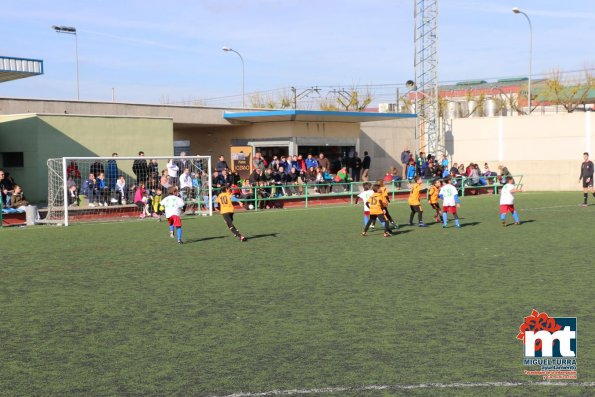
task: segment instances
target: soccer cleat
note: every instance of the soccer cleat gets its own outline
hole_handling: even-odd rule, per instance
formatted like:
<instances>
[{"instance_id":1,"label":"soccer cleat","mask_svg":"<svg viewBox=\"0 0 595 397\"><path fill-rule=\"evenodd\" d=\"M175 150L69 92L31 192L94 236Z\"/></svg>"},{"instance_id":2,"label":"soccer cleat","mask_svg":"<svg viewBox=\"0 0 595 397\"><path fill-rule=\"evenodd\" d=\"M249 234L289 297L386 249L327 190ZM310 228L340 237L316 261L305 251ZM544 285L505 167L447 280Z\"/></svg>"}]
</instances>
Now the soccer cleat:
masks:
<instances>
[{"instance_id":1,"label":"soccer cleat","mask_svg":"<svg viewBox=\"0 0 595 397\"><path fill-rule=\"evenodd\" d=\"M386 237L391 237L392 235L392 234L388 232L384 232L383 236Z\"/></svg>"},{"instance_id":2,"label":"soccer cleat","mask_svg":"<svg viewBox=\"0 0 595 397\"><path fill-rule=\"evenodd\" d=\"M362 231L361 236L367 236L367 232L363 232Z\"/></svg>"},{"instance_id":3,"label":"soccer cleat","mask_svg":"<svg viewBox=\"0 0 595 397\"><path fill-rule=\"evenodd\" d=\"M393 224L393 228L398 230L400 228L398 224L394 222L391 224Z\"/></svg>"},{"instance_id":4,"label":"soccer cleat","mask_svg":"<svg viewBox=\"0 0 595 397\"><path fill-rule=\"evenodd\" d=\"M520 222L515 222L514 225L520 225Z\"/></svg>"},{"instance_id":5,"label":"soccer cleat","mask_svg":"<svg viewBox=\"0 0 595 397\"><path fill-rule=\"evenodd\" d=\"M178 240L177 243L180 244L184 244L182 240Z\"/></svg>"},{"instance_id":6,"label":"soccer cleat","mask_svg":"<svg viewBox=\"0 0 595 397\"><path fill-rule=\"evenodd\" d=\"M503 227L506 227L506 223L507 222L503 221L501 223Z\"/></svg>"},{"instance_id":7,"label":"soccer cleat","mask_svg":"<svg viewBox=\"0 0 595 397\"><path fill-rule=\"evenodd\" d=\"M375 230L375 225L371 225L370 228L370 229Z\"/></svg>"},{"instance_id":8,"label":"soccer cleat","mask_svg":"<svg viewBox=\"0 0 595 397\"><path fill-rule=\"evenodd\" d=\"M448 228L448 225L445 224L441 227L445 228Z\"/></svg>"},{"instance_id":9,"label":"soccer cleat","mask_svg":"<svg viewBox=\"0 0 595 397\"><path fill-rule=\"evenodd\" d=\"M441 222L440 221L439 217L435 216L434 219L435 222L437 223Z\"/></svg>"},{"instance_id":10,"label":"soccer cleat","mask_svg":"<svg viewBox=\"0 0 595 397\"><path fill-rule=\"evenodd\" d=\"M140 219L144 219L146 216L143 212L140 216Z\"/></svg>"},{"instance_id":11,"label":"soccer cleat","mask_svg":"<svg viewBox=\"0 0 595 397\"><path fill-rule=\"evenodd\" d=\"M95 207L95 204L93 203L89 203L89 207Z\"/></svg>"},{"instance_id":12,"label":"soccer cleat","mask_svg":"<svg viewBox=\"0 0 595 397\"><path fill-rule=\"evenodd\" d=\"M414 224L413 223L409 223L408 226L414 226Z\"/></svg>"},{"instance_id":13,"label":"soccer cleat","mask_svg":"<svg viewBox=\"0 0 595 397\"><path fill-rule=\"evenodd\" d=\"M239 238L241 242L245 242L247 240L245 236L241 235L240 234Z\"/></svg>"},{"instance_id":14,"label":"soccer cleat","mask_svg":"<svg viewBox=\"0 0 595 397\"><path fill-rule=\"evenodd\" d=\"M579 206L583 207L588 207L588 204L584 203Z\"/></svg>"},{"instance_id":15,"label":"soccer cleat","mask_svg":"<svg viewBox=\"0 0 595 397\"><path fill-rule=\"evenodd\" d=\"M455 228L460 229L461 227L461 225L455 225Z\"/></svg>"},{"instance_id":16,"label":"soccer cleat","mask_svg":"<svg viewBox=\"0 0 595 397\"><path fill-rule=\"evenodd\" d=\"M106 202L105 201L103 205L106 207L108 206L108 203Z\"/></svg>"},{"instance_id":17,"label":"soccer cleat","mask_svg":"<svg viewBox=\"0 0 595 397\"><path fill-rule=\"evenodd\" d=\"M96 203L100 206L102 206L104 205L100 202Z\"/></svg>"},{"instance_id":18,"label":"soccer cleat","mask_svg":"<svg viewBox=\"0 0 595 397\"><path fill-rule=\"evenodd\" d=\"M170 232L169 236L170 238L174 238L174 233L172 232Z\"/></svg>"},{"instance_id":19,"label":"soccer cleat","mask_svg":"<svg viewBox=\"0 0 595 397\"><path fill-rule=\"evenodd\" d=\"M427 225L423 223L420 222L418 225L418 227L426 227Z\"/></svg>"}]
</instances>

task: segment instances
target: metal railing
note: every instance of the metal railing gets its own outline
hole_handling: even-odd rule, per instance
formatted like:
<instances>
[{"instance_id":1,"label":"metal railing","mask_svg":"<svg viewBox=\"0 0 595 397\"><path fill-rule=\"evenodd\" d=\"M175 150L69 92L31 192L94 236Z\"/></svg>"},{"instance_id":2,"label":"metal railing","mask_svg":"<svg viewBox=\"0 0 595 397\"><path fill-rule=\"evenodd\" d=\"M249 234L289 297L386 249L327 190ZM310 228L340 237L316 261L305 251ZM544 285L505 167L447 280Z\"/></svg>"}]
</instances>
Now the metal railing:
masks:
<instances>
[{"instance_id":1,"label":"metal railing","mask_svg":"<svg viewBox=\"0 0 595 397\"><path fill-rule=\"evenodd\" d=\"M235 195L240 194L238 200L246 205L252 204L254 210L258 210L277 201L304 201L304 207L308 208L311 201L333 197L340 198L349 197L349 204L354 205L356 196L363 190L362 185L367 182L334 182L311 184L300 183L265 185L227 188ZM492 190L491 194L498 194L498 190L502 185L496 176L492 177L481 177L478 185L471 184L471 177L457 177L455 186L462 197L471 190L477 193L481 190ZM409 185L413 182L406 180L383 181L392 202L399 194L405 199L410 190ZM427 199L429 189L435 179L423 180L425 194ZM522 187L523 175L515 175L515 185ZM213 188L213 201L218 193L218 188ZM204 200L202 204L206 204L209 200ZM374 180L367 183L374 184Z\"/></svg>"}]
</instances>

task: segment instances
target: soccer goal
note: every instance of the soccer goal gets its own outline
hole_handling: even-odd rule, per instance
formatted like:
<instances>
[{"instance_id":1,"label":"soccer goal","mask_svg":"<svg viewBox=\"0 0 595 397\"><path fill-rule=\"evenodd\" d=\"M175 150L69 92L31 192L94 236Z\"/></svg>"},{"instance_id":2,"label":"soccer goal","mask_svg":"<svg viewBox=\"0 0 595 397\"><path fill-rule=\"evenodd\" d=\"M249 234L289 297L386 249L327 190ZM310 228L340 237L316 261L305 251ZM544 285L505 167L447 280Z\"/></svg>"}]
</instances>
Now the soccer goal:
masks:
<instances>
[{"instance_id":1,"label":"soccer goal","mask_svg":"<svg viewBox=\"0 0 595 397\"><path fill-rule=\"evenodd\" d=\"M170 188L176 186L186 204L185 214L212 216L211 161L211 156L172 156L142 157L68 157L49 159L47 163L48 167L48 211L45 222L68 225L72 222L120 220L135 218L164 218L163 210L159 203L161 199L166 197Z\"/></svg>"}]
</instances>

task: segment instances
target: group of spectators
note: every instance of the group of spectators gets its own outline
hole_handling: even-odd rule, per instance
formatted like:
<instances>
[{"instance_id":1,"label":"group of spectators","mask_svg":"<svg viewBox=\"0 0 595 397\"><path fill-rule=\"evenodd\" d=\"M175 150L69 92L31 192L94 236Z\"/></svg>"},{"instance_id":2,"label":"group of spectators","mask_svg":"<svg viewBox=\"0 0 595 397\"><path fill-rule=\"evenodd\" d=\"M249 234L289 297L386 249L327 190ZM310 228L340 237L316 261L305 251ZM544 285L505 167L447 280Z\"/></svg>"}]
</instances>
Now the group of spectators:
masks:
<instances>
[{"instance_id":1,"label":"group of spectators","mask_svg":"<svg viewBox=\"0 0 595 397\"><path fill-rule=\"evenodd\" d=\"M253 199L258 196L261 208L270 207L278 207L282 205L282 201L276 200L270 202L265 199L304 194L305 185L314 185L313 192L320 194L348 190L348 183L354 181L368 180L371 159L367 152L364 153L364 159L359 158L357 151L347 159L339 157L330 161L323 152L315 156L310 153L306 156L301 155L287 156L275 156L268 160L263 157L261 152L256 152L252 160L252 171L247 179L241 179L238 173L230 170L224 156L220 156L212 176L213 185L215 189L225 186L229 187L236 197L247 200Z\"/></svg>"},{"instance_id":2,"label":"group of spectators","mask_svg":"<svg viewBox=\"0 0 595 397\"><path fill-rule=\"evenodd\" d=\"M0 168L0 201L2 209L2 213L20 213L25 211L25 207L30 204L25 198L22 187L16 183L10 173Z\"/></svg>"},{"instance_id":3,"label":"group of spectators","mask_svg":"<svg viewBox=\"0 0 595 397\"><path fill-rule=\"evenodd\" d=\"M89 174L83 180L77 161L71 161L67 168L69 206L81 206L80 194L87 197L89 207L135 204L141 209L141 218L148 215L159 216L159 201L162 196L166 196L170 187L177 186L180 190L182 198L189 200L197 197L200 186L200 176L202 172L202 165L185 158L185 153L181 152L181 159L170 159L161 171L156 159L137 159L133 161L132 169L135 179L126 178L118 168L117 160L118 154L113 152L112 158L106 162L98 160L89 165ZM144 151L139 151L138 156L144 157Z\"/></svg>"},{"instance_id":4,"label":"group of spectators","mask_svg":"<svg viewBox=\"0 0 595 397\"><path fill-rule=\"evenodd\" d=\"M453 185L461 185L463 180L466 186L479 187L493 184L497 182L503 183L504 178L511 175L507 167L500 165L498 168L499 173L490 170L488 163L484 163L482 170L478 163L460 164L455 162L451 165L445 154L440 161L434 155L430 154L426 156L424 152L414 155L406 148L401 155L401 160L404 165L404 178L410 182L419 176L427 180L439 178L440 179L450 176L453 181ZM387 174L391 174L393 181L399 181L403 178L399 177L395 167L392 167Z\"/></svg>"}]
</instances>

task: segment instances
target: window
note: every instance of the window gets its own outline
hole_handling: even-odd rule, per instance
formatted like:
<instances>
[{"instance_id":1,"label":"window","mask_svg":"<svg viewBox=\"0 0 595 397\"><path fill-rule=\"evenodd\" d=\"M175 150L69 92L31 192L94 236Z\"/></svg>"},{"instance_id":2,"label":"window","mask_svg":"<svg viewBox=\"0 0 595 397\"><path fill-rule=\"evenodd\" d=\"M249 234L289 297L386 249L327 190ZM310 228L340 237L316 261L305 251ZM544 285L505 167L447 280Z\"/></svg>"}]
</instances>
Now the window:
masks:
<instances>
[{"instance_id":1,"label":"window","mask_svg":"<svg viewBox=\"0 0 595 397\"><path fill-rule=\"evenodd\" d=\"M6 168L15 168L24 166L24 157L23 152L1 152L2 158L2 166Z\"/></svg>"}]
</instances>

